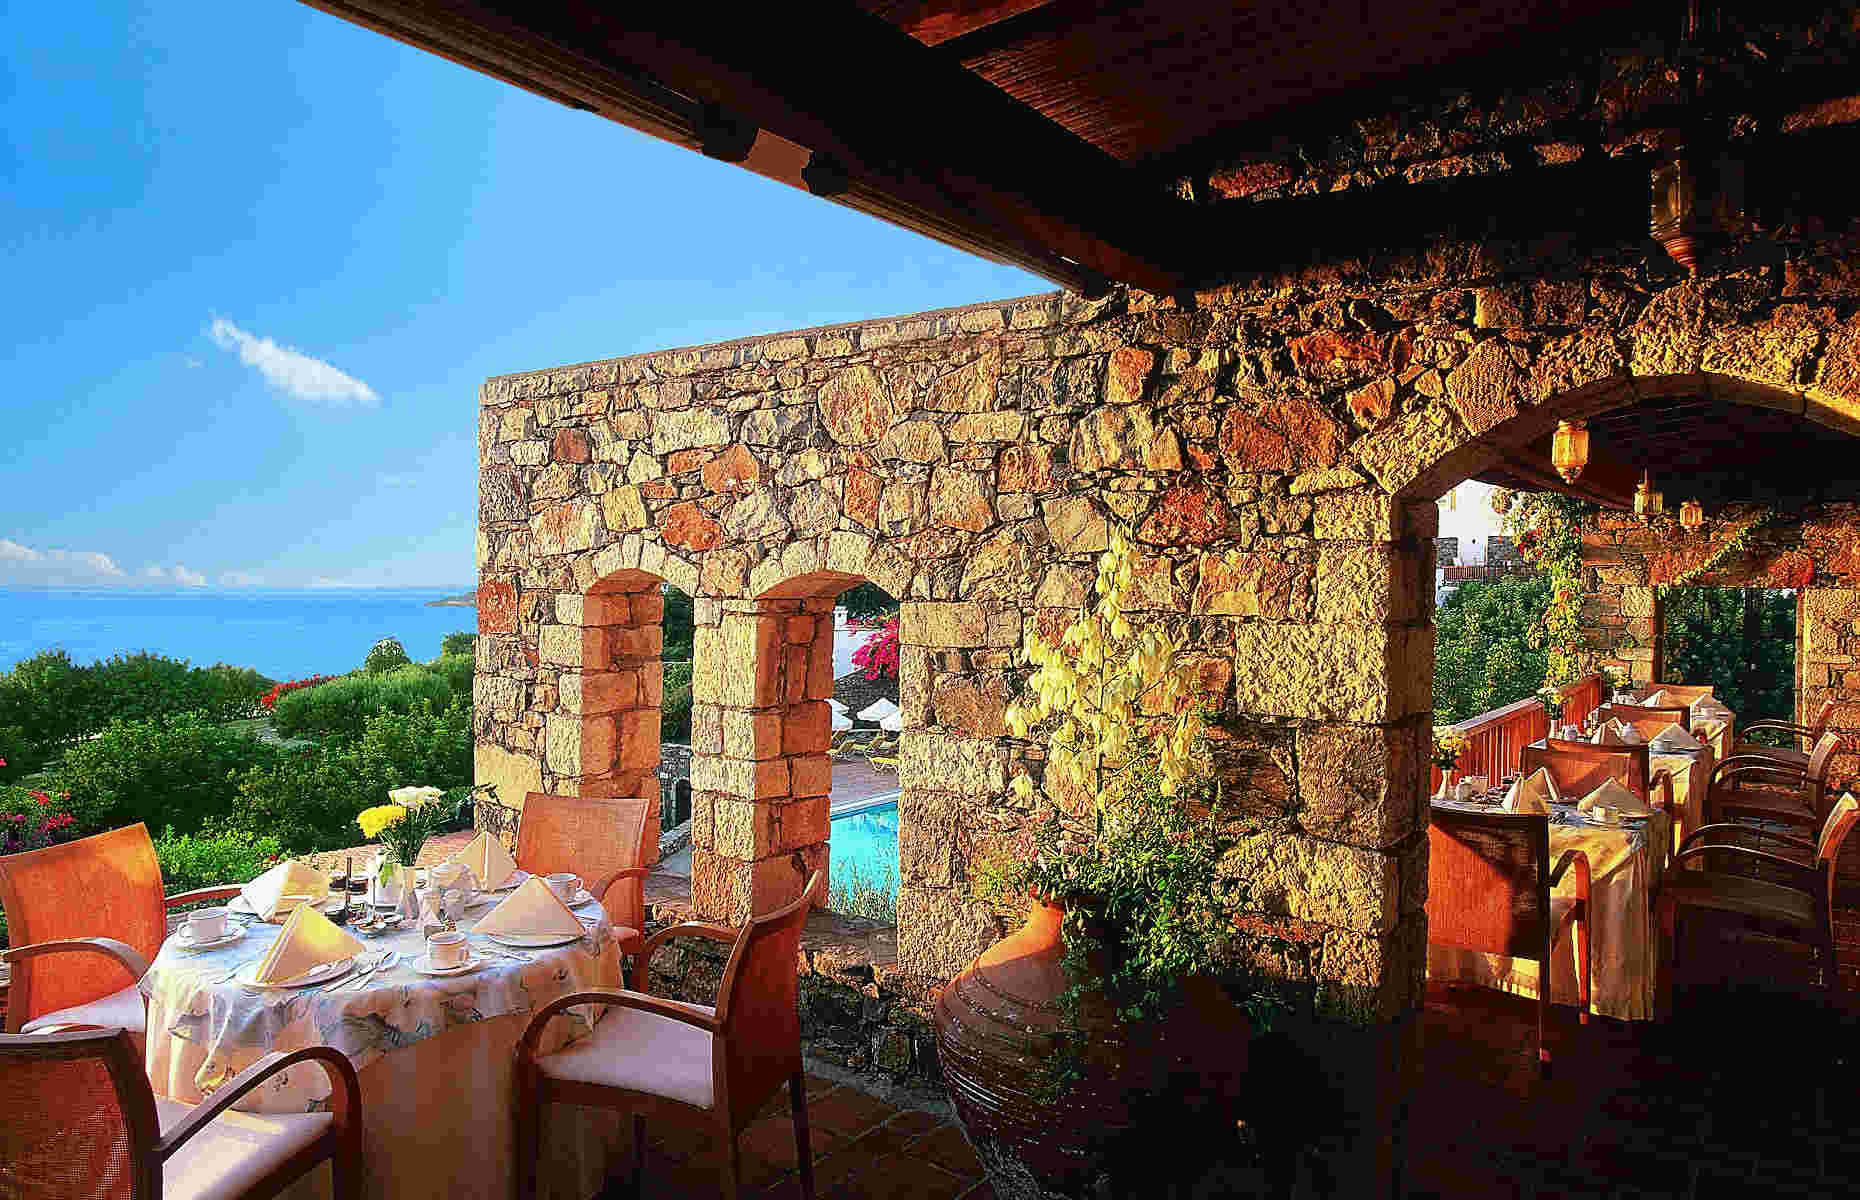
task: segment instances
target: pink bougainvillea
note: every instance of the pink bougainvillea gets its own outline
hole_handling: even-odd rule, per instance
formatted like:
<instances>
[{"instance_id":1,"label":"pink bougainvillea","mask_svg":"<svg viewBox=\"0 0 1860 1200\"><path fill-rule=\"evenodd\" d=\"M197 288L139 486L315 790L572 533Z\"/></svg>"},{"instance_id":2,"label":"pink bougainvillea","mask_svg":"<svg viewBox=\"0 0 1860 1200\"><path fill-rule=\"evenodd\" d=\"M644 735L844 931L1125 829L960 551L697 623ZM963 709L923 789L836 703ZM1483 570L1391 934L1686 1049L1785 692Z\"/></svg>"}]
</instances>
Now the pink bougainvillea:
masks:
<instances>
[{"instance_id":1,"label":"pink bougainvillea","mask_svg":"<svg viewBox=\"0 0 1860 1200\"><path fill-rule=\"evenodd\" d=\"M870 681L885 677L894 679L898 677L900 656L898 634L900 620L891 617L880 629L869 635L855 651L852 658L854 665L863 669L865 679Z\"/></svg>"}]
</instances>

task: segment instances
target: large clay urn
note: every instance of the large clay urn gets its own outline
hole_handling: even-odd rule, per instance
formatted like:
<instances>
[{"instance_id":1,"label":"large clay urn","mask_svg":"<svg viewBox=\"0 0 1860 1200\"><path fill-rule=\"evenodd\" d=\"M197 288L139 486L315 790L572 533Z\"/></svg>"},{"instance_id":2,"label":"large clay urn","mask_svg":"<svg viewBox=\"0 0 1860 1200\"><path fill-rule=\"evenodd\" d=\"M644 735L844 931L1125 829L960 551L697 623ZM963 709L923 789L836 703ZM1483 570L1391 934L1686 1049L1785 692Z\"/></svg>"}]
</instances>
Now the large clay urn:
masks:
<instances>
[{"instance_id":1,"label":"large clay urn","mask_svg":"<svg viewBox=\"0 0 1860 1200\"><path fill-rule=\"evenodd\" d=\"M1244 1010L1231 1003L1212 981L1191 981L1179 1010L1163 1030L1131 1028L1120 1021L1111 1005L1095 990L1082 998L1077 1023L1087 1040L1082 1078L1062 1090L1053 1087L1048 1064L1065 1021L1058 1001L1070 984L1063 966L1063 909L1035 901L1022 928L989 949L940 993L935 1015L942 1075L958 1120L1001 1200L1037 1200L1101 1196L1140 1134L1145 1104L1169 1088L1171 1077L1184 1068L1208 1071L1227 1091L1244 1075L1250 1028Z\"/></svg>"}]
</instances>

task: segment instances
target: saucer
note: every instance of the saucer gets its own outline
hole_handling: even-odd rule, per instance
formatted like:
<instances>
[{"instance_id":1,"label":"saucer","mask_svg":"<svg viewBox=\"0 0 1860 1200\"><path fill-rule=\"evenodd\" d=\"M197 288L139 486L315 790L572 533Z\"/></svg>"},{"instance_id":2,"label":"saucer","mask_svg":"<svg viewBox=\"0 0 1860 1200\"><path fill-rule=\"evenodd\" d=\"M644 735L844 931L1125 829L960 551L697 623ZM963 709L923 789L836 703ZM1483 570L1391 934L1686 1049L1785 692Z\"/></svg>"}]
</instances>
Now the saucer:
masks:
<instances>
[{"instance_id":1,"label":"saucer","mask_svg":"<svg viewBox=\"0 0 1860 1200\"><path fill-rule=\"evenodd\" d=\"M484 960L475 956L469 957L462 963L451 967L443 967L435 966L430 963L428 955L422 954L407 964L413 970L423 975L443 977L461 975L475 970L484 964Z\"/></svg>"},{"instance_id":2,"label":"saucer","mask_svg":"<svg viewBox=\"0 0 1860 1200\"><path fill-rule=\"evenodd\" d=\"M524 949L536 949L567 945L580 940L585 934L585 930L582 934L570 935L538 934L485 934L489 939L502 945Z\"/></svg>"},{"instance_id":3,"label":"saucer","mask_svg":"<svg viewBox=\"0 0 1860 1200\"><path fill-rule=\"evenodd\" d=\"M239 940L245 936L246 928L242 923L229 921L227 930L217 937L196 941L191 935L189 927L185 922L171 935L171 939L178 949L191 952L200 952L228 945Z\"/></svg>"},{"instance_id":4,"label":"saucer","mask_svg":"<svg viewBox=\"0 0 1860 1200\"><path fill-rule=\"evenodd\" d=\"M594 902L596 898L584 887L578 891L576 895L563 901L566 907L573 909Z\"/></svg>"},{"instance_id":5,"label":"saucer","mask_svg":"<svg viewBox=\"0 0 1860 1200\"><path fill-rule=\"evenodd\" d=\"M239 970L235 977L236 981L247 986L277 990L309 986L327 982L347 974L354 968L355 960L351 957L324 964L284 981L268 982L258 982L255 978L258 960Z\"/></svg>"}]
</instances>

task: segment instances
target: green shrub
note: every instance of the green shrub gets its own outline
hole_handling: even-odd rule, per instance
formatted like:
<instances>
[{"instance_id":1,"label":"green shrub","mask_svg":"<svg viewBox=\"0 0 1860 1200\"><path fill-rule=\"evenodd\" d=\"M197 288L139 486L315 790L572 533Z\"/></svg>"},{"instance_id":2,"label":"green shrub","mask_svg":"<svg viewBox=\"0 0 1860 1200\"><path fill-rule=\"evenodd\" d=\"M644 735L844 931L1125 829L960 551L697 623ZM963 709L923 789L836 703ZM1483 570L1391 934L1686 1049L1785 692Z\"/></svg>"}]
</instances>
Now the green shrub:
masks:
<instances>
[{"instance_id":1,"label":"green shrub","mask_svg":"<svg viewBox=\"0 0 1860 1200\"><path fill-rule=\"evenodd\" d=\"M661 739L667 742L682 743L690 741L692 703L692 662L664 662L663 667L663 684L661 718Z\"/></svg>"},{"instance_id":2,"label":"green shrub","mask_svg":"<svg viewBox=\"0 0 1860 1200\"><path fill-rule=\"evenodd\" d=\"M0 779L14 779L38 769L90 729L95 705L92 673L74 664L64 650L44 651L18 663L12 670L0 675L0 757L6 760Z\"/></svg>"},{"instance_id":3,"label":"green shrub","mask_svg":"<svg viewBox=\"0 0 1860 1200\"><path fill-rule=\"evenodd\" d=\"M237 781L238 800L223 828L275 834L291 854L351 846L364 841L354 820L362 809L386 803L389 790L414 784L449 788L470 784L473 770L471 706L467 696L439 709L424 701L408 713L388 712L364 717L362 736L286 752L277 760L248 769Z\"/></svg>"},{"instance_id":4,"label":"green shrub","mask_svg":"<svg viewBox=\"0 0 1860 1200\"><path fill-rule=\"evenodd\" d=\"M441 656L463 655L470 656L475 652L475 634L461 631L448 634L441 639Z\"/></svg>"},{"instance_id":5,"label":"green shrub","mask_svg":"<svg viewBox=\"0 0 1860 1200\"><path fill-rule=\"evenodd\" d=\"M857 916L896 926L898 918L898 892L896 875L887 868L870 875L856 866L849 864L833 869L828 906L833 912Z\"/></svg>"},{"instance_id":6,"label":"green shrub","mask_svg":"<svg viewBox=\"0 0 1860 1200\"><path fill-rule=\"evenodd\" d=\"M427 670L445 680L452 695L471 698L476 659L471 652L455 654L444 654L427 665Z\"/></svg>"},{"instance_id":7,"label":"green shrub","mask_svg":"<svg viewBox=\"0 0 1860 1200\"><path fill-rule=\"evenodd\" d=\"M208 819L230 812L238 792L233 777L251 768L275 762L285 752L238 729L221 726L200 713L182 713L173 716L115 722L91 738L70 747L59 765L50 772L47 791L70 793L69 807L82 833L93 833L140 821L172 826L183 833L195 833Z\"/></svg>"},{"instance_id":8,"label":"green shrub","mask_svg":"<svg viewBox=\"0 0 1860 1200\"><path fill-rule=\"evenodd\" d=\"M410 664L411 660L400 641L392 636L380 640L369 650L363 665L363 670L370 674L383 673Z\"/></svg>"},{"instance_id":9,"label":"green shrub","mask_svg":"<svg viewBox=\"0 0 1860 1200\"><path fill-rule=\"evenodd\" d=\"M169 894L220 884L241 884L249 881L280 860L285 852L278 837L237 831L192 835L178 834L169 826L155 840L155 848L161 867L165 891Z\"/></svg>"},{"instance_id":10,"label":"green shrub","mask_svg":"<svg viewBox=\"0 0 1860 1200\"><path fill-rule=\"evenodd\" d=\"M409 713L425 702L438 710L446 707L456 692L446 673L413 664L386 673L352 675L279 696L272 712L276 731L287 737L360 737L368 718L381 713ZM469 703L470 683L467 674L462 692Z\"/></svg>"}]
</instances>

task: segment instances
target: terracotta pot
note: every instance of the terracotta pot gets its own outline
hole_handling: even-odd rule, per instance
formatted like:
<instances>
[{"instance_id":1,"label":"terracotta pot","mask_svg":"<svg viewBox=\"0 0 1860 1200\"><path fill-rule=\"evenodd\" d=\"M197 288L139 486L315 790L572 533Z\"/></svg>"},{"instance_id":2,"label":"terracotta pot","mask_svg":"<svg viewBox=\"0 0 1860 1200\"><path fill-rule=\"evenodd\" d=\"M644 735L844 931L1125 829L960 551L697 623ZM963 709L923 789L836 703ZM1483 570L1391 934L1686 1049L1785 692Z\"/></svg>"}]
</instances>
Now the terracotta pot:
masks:
<instances>
[{"instance_id":1,"label":"terracotta pot","mask_svg":"<svg viewBox=\"0 0 1860 1200\"><path fill-rule=\"evenodd\" d=\"M1099 1196L1142 1137L1142 1117L1188 1073L1197 1079L1190 1088L1199 1104L1212 1092L1231 1100L1245 1071L1250 1023L1212 980L1188 980L1182 1005L1162 1029L1125 1026L1102 996L1094 992L1082 998L1078 1025L1088 1038L1082 1079L1061 1094L1053 1096L1048 1071L1064 1021L1058 1003L1070 982L1063 968L1062 908L1035 902L1022 928L991 948L940 992L935 1015L942 1075L959 1123L986 1169L996 1196L1004 1200Z\"/></svg>"}]
</instances>

